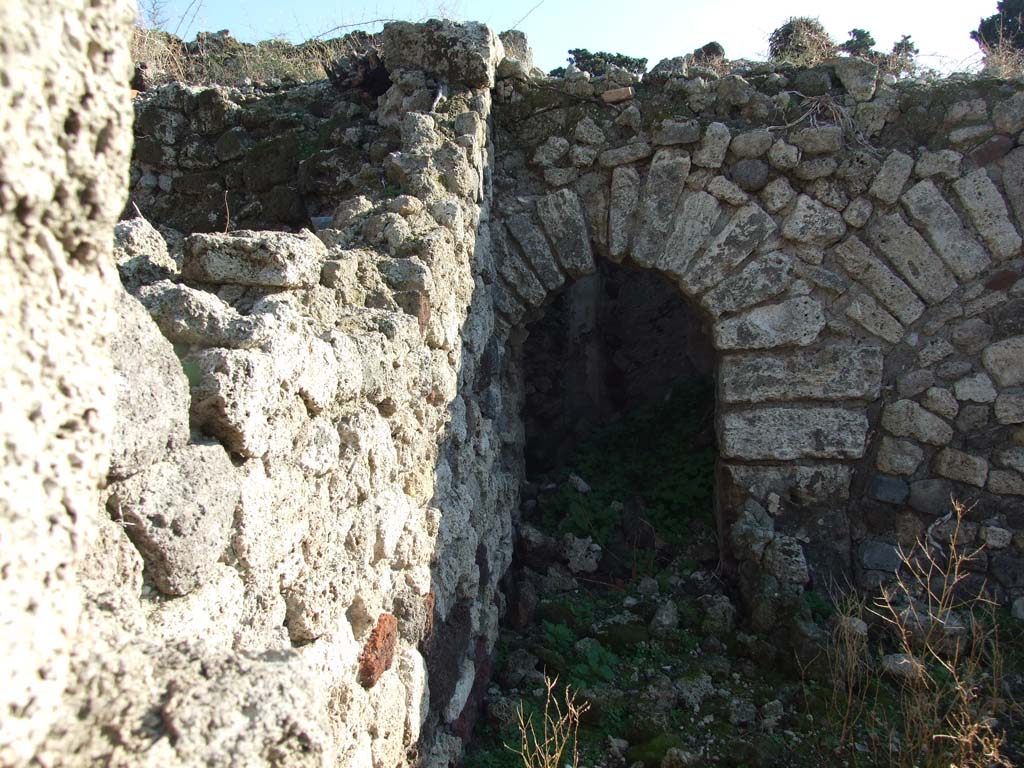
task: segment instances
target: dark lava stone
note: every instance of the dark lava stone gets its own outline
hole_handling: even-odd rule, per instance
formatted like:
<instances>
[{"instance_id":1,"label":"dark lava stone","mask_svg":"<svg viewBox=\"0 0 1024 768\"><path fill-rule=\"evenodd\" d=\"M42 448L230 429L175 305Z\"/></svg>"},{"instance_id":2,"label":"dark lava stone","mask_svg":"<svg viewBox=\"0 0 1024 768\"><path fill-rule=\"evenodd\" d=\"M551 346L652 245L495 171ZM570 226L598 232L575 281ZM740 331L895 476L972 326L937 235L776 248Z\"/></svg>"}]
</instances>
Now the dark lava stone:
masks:
<instances>
[{"instance_id":1,"label":"dark lava stone","mask_svg":"<svg viewBox=\"0 0 1024 768\"><path fill-rule=\"evenodd\" d=\"M768 180L769 169L767 164L758 159L743 159L736 163L732 172L732 179L743 190L749 192L756 192L764 188Z\"/></svg>"}]
</instances>

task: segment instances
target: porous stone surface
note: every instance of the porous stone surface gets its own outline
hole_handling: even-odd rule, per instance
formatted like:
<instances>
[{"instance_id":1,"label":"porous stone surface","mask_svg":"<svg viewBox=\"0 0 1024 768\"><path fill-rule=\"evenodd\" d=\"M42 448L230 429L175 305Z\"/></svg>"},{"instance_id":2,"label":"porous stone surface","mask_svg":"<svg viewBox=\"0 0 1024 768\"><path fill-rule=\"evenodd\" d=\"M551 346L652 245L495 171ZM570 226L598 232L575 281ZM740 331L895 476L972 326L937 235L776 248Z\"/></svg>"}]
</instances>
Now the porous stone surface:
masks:
<instances>
[{"instance_id":1,"label":"porous stone surface","mask_svg":"<svg viewBox=\"0 0 1024 768\"><path fill-rule=\"evenodd\" d=\"M0 355L3 359L0 473L0 539L0 680L0 764L29 764L47 733L63 716L62 695L73 682L71 654L84 640L79 637L83 589L76 571L87 545L94 538L99 516L99 487L106 475L114 426L114 371L109 346L118 289L112 255L113 227L126 199L131 133L131 107L125 87L131 69L126 45L133 13L127 3L103 2L90 9L47 0L35 3L4 3L0 8L5 41L0 52L0 141L5 149L0 156L0 282L5 288L0 317Z\"/></svg>"},{"instance_id":2,"label":"porous stone surface","mask_svg":"<svg viewBox=\"0 0 1024 768\"><path fill-rule=\"evenodd\" d=\"M389 69L420 71L440 78L444 81L476 88L486 88L493 84L495 68L504 55L504 47L493 31L483 24L473 22L460 24L447 20L432 20L424 24L396 22L387 25L383 37L383 58Z\"/></svg>"},{"instance_id":3,"label":"porous stone surface","mask_svg":"<svg viewBox=\"0 0 1024 768\"><path fill-rule=\"evenodd\" d=\"M754 459L843 458L859 458L863 453L868 421L863 412L829 407L806 407L802 408L765 408L727 413L723 419L721 451L726 458Z\"/></svg>"},{"instance_id":4,"label":"porous stone surface","mask_svg":"<svg viewBox=\"0 0 1024 768\"><path fill-rule=\"evenodd\" d=\"M933 85L880 82L871 63L844 57L811 72L756 64L718 78L684 64L659 66L644 80L616 68L595 76L572 67L560 78L530 70L526 40L508 35L509 51L483 24L388 24L380 40L391 83L379 99L317 83L279 89L164 86L137 97L134 158L127 176L128 127L123 8L100 0L83 16L45 2L0 7L0 21L24 43L4 48L0 228L12 258L4 260L4 535L2 664L11 683L1 691L0 763L79 764L398 766L411 754L437 768L456 762L489 675L524 470L523 404L530 388L521 356L529 325L557 302L578 338L593 338L592 310L610 260L662 283L687 310L674 353L718 380L717 410L705 433L719 452L716 495L724 570L734 575L753 627L769 628L794 611L808 581L848 576L870 586L895 568L893 544L947 513L950 497L977 499L987 515L980 541L995 552L976 567L1018 602L1024 359L1020 320L1024 159L1009 133L1021 129L1019 84L962 81ZM586 539L542 542L573 565L545 578L565 590L601 556ZM915 108L935 88L957 91L946 120ZM850 114L842 126L804 117L826 95ZM622 378L631 386L660 372L640 363ZM111 234L129 188L136 210ZM582 374L572 390L585 399L599 380ZM642 298L624 289L622 323ZM660 634L675 622L666 608L652 627Z\"/></svg>"},{"instance_id":5,"label":"porous stone surface","mask_svg":"<svg viewBox=\"0 0 1024 768\"><path fill-rule=\"evenodd\" d=\"M229 532L239 498L238 480L226 451L219 445L189 445L166 456L111 487L107 505L112 517L123 524L126 532L142 555L149 575L163 593L174 596L186 594L209 580L215 565L227 545Z\"/></svg>"},{"instance_id":6,"label":"porous stone surface","mask_svg":"<svg viewBox=\"0 0 1024 768\"><path fill-rule=\"evenodd\" d=\"M223 284L285 288L309 287L319 282L321 265L326 256L326 249L322 242L308 231L296 236L286 233L239 231L229 234L196 234L186 239L182 272L184 279L202 283Z\"/></svg>"},{"instance_id":7,"label":"porous stone surface","mask_svg":"<svg viewBox=\"0 0 1024 768\"><path fill-rule=\"evenodd\" d=\"M109 477L125 478L162 459L169 450L186 444L189 439L188 407L189 399L189 385L180 361L166 338L162 335L138 300L121 291L116 297L117 323L110 346L116 390L114 427L111 439Z\"/></svg>"}]
</instances>

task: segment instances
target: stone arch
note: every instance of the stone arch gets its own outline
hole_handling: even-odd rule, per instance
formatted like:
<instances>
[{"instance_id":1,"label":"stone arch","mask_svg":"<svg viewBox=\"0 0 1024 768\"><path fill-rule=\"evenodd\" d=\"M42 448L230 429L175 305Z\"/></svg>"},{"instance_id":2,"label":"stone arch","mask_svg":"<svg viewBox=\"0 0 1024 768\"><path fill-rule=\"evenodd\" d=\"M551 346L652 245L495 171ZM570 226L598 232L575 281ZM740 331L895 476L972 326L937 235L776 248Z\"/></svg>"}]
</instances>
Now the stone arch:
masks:
<instances>
[{"instance_id":1,"label":"stone arch","mask_svg":"<svg viewBox=\"0 0 1024 768\"><path fill-rule=\"evenodd\" d=\"M613 261L626 261L662 274L677 286L682 299L699 310L711 326L717 357L718 396L716 426L720 454L716 498L721 550L729 562L760 559L767 547L776 545L793 581L807 581L800 545L774 533L751 489L760 485L797 487L808 506L830 503L848 493L852 464L864 456L868 430L867 404L879 395L882 373L882 348L875 340L829 343L820 336L832 317L829 307L813 295L811 284L799 283L797 259L779 249L779 225L756 201L733 206L702 190L685 187L692 160L687 152L667 148L658 152L648 167L620 166L610 176L606 255ZM500 321L510 329L521 324L568 280L595 270L595 239L588 225L595 218L574 190L562 188L527 202L521 210L493 220L491 234L497 276L491 288ZM750 552L733 545L735 523L767 529L766 540L754 543ZM845 565L849 561L849 545L829 554Z\"/></svg>"}]
</instances>

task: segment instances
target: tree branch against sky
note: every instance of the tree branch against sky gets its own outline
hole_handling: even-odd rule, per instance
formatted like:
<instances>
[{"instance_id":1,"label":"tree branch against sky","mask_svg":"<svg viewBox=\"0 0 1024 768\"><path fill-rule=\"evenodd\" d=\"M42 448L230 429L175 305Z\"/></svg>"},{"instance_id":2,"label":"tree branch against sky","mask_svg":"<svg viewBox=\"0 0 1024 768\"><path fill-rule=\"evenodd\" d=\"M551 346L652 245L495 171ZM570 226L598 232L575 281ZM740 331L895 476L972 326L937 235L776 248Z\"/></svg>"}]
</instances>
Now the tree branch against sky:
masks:
<instances>
[{"instance_id":1,"label":"tree branch against sky","mask_svg":"<svg viewBox=\"0 0 1024 768\"><path fill-rule=\"evenodd\" d=\"M714 5L703 0L638 0L627 7L584 0L499 0L399 0L359 3L331 0L316 3L282 4L274 0L205 0L189 29L189 33L229 29L237 38L251 42L276 36L299 42L337 28L340 34L355 28L380 29L380 20L443 17L484 22L499 31L518 25L533 45L537 65L546 70L564 65L568 48L581 48L621 52L629 56L647 58L652 65L663 58L685 54L714 39L722 44L729 58L765 59L769 34L789 17L816 16L835 39L843 42L851 29L867 30L886 51L905 35L911 35L921 52L919 63L948 72L980 64L979 48L970 37L982 18L995 13L996 0L962 0L941 4L941 13L934 0L863 0L859 3L822 3L818 0L766 4L755 0L738 0ZM190 0L166 0L161 7L171 29L184 17L187 24L195 6L186 13Z\"/></svg>"}]
</instances>

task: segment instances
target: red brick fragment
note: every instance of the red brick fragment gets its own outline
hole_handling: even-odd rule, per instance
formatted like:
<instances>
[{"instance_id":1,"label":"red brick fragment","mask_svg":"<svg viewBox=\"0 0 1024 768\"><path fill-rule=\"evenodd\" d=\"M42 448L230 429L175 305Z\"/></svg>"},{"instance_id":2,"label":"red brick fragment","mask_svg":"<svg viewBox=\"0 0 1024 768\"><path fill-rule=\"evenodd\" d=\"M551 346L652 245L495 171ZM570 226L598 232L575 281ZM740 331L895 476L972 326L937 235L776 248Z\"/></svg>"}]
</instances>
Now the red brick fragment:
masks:
<instances>
[{"instance_id":1,"label":"red brick fragment","mask_svg":"<svg viewBox=\"0 0 1024 768\"><path fill-rule=\"evenodd\" d=\"M436 597L434 591L430 590L424 598L425 611L426 615L424 624L423 635L420 644L422 650L423 644L427 642L431 637L433 633L434 617L434 610L436 603Z\"/></svg>"},{"instance_id":2,"label":"red brick fragment","mask_svg":"<svg viewBox=\"0 0 1024 768\"><path fill-rule=\"evenodd\" d=\"M392 666L397 637L397 619L393 614L383 613L379 617L370 637L359 657L358 681L366 689L373 687L382 675Z\"/></svg>"},{"instance_id":3,"label":"red brick fragment","mask_svg":"<svg viewBox=\"0 0 1024 768\"><path fill-rule=\"evenodd\" d=\"M985 283L985 287L989 290L996 291L1004 290L1011 287L1020 279L1020 275L1017 271L1010 269L1004 269L994 275Z\"/></svg>"}]
</instances>

